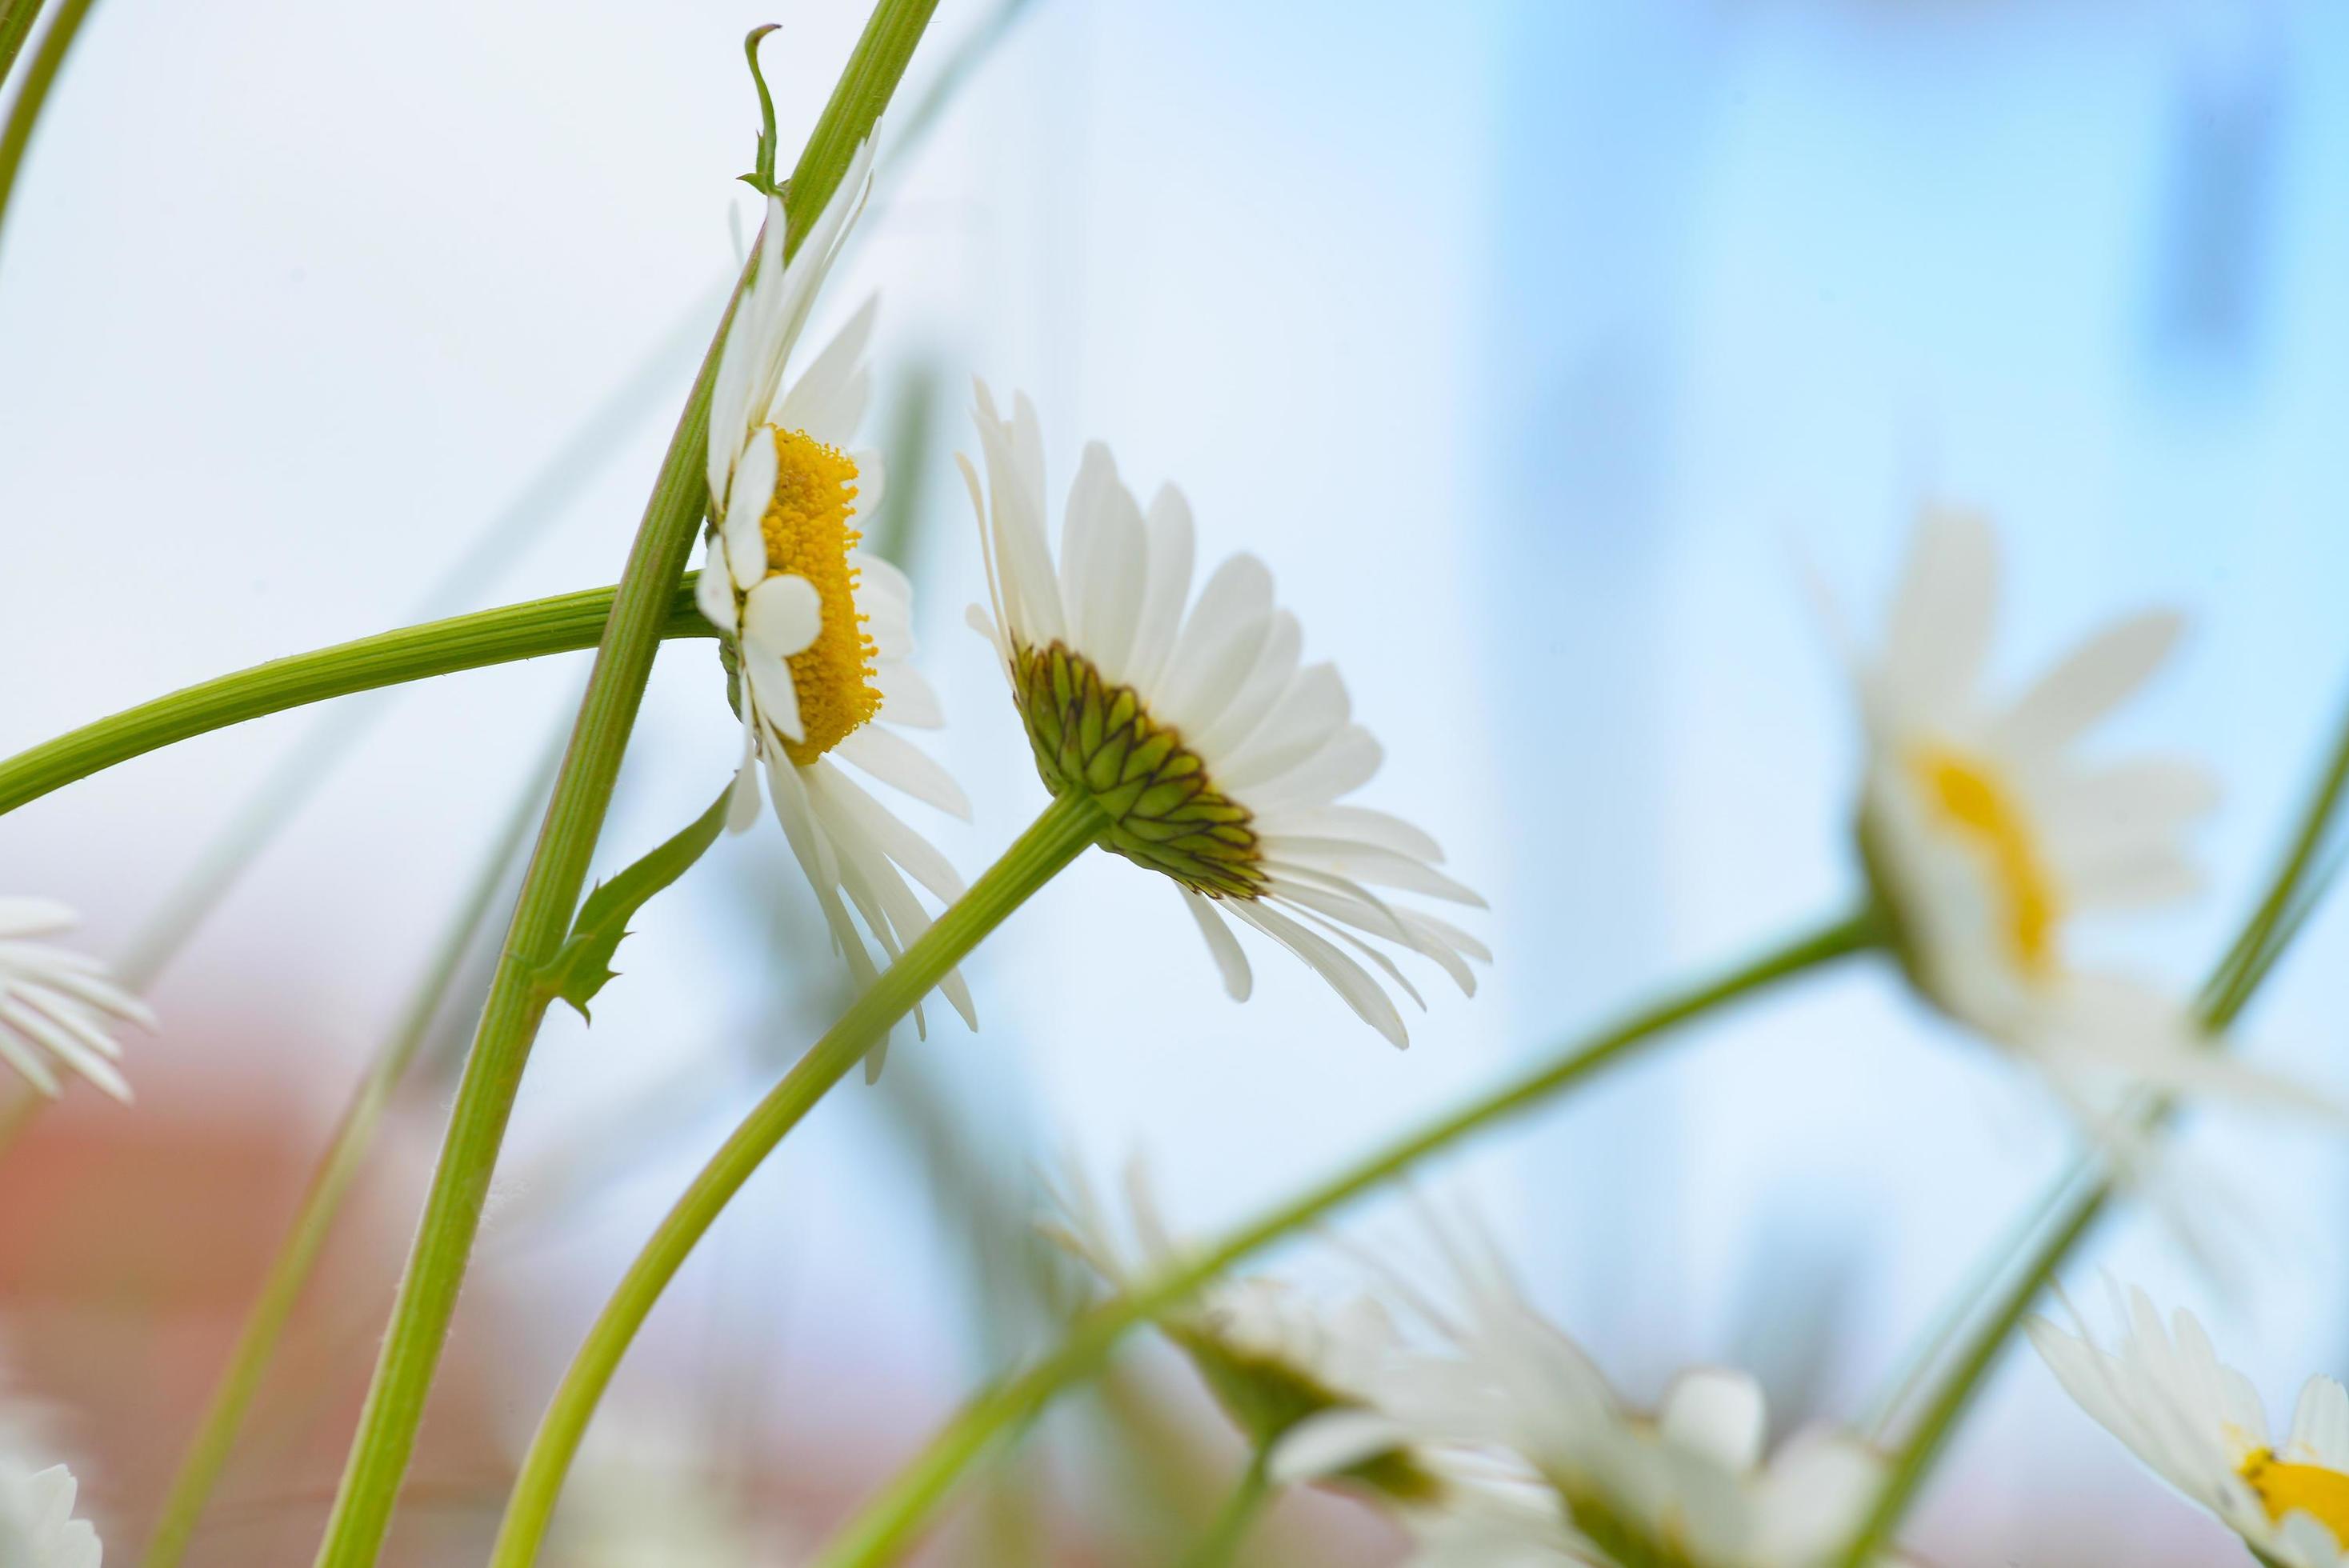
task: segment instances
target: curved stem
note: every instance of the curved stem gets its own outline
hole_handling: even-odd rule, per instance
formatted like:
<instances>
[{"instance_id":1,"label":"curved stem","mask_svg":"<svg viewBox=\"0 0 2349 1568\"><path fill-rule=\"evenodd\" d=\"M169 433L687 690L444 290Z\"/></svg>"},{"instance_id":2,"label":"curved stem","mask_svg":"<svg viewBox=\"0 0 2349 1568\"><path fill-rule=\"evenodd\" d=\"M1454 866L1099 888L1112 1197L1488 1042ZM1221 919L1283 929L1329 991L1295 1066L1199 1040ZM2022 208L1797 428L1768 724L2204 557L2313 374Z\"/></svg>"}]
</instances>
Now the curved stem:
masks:
<instances>
[{"instance_id":1,"label":"curved stem","mask_svg":"<svg viewBox=\"0 0 2349 1568\"><path fill-rule=\"evenodd\" d=\"M605 633L617 590L601 587L433 622L279 659L181 689L73 730L0 762L0 814L120 762L202 734L310 703L450 673L595 646ZM656 633L661 638L712 636L716 632L694 606L690 576L669 595Z\"/></svg>"},{"instance_id":2,"label":"curved stem","mask_svg":"<svg viewBox=\"0 0 2349 1568\"><path fill-rule=\"evenodd\" d=\"M1561 1094L1675 1026L1834 960L1878 946L1881 934L1874 912L1863 912L1782 945L1730 972L1656 1002L1578 1044L1557 1057L1410 1134L1194 1255L1157 1278L1090 1311L1050 1356L974 1398L825 1548L813 1568L867 1568L891 1561L914 1540L929 1512L979 1455L1042 1410L1058 1393L1095 1372L1125 1331L1164 1312L1232 1265L1464 1137Z\"/></svg>"},{"instance_id":3,"label":"curved stem","mask_svg":"<svg viewBox=\"0 0 2349 1568\"><path fill-rule=\"evenodd\" d=\"M2109 1209L2116 1191L2102 1181L2060 1207L2062 1217L1993 1306L1906 1439L1867 1518L1840 1561L1841 1568L1864 1568L1890 1539L2005 1347L2041 1292ZM2237 1020L2300 929L2309 906L2303 902L2324 840L2349 789L2349 721L2343 722L2325 769L2303 809L2288 848L2271 878L2268 890L2202 987L2197 1019L2214 1045ZM2164 1100L2146 1113L2143 1128L2155 1131L2174 1114L2175 1106ZM2068 1173L2043 1202L2060 1202L2063 1189L2076 1179Z\"/></svg>"},{"instance_id":4,"label":"curved stem","mask_svg":"<svg viewBox=\"0 0 2349 1568\"><path fill-rule=\"evenodd\" d=\"M165 1500L143 1559L142 1568L177 1568L227 1461L284 1330L351 1186L373 1146L375 1134L512 868L553 776L554 753L535 770L398 1024L356 1088L260 1291Z\"/></svg>"},{"instance_id":5,"label":"curved stem","mask_svg":"<svg viewBox=\"0 0 2349 1568\"><path fill-rule=\"evenodd\" d=\"M95 0L63 0L36 50L9 108L5 127L0 127L0 232L5 232L5 219L14 187L37 119L67 56ZM29 28L35 5L28 5L22 26Z\"/></svg>"},{"instance_id":6,"label":"curved stem","mask_svg":"<svg viewBox=\"0 0 2349 1568\"><path fill-rule=\"evenodd\" d=\"M0 84L5 84L22 46L36 20L44 0L0 0Z\"/></svg>"},{"instance_id":7,"label":"curved stem","mask_svg":"<svg viewBox=\"0 0 2349 1568\"><path fill-rule=\"evenodd\" d=\"M523 1568L535 1561L566 1474L597 1403L634 1337L679 1267L744 1182L816 1102L1005 918L1092 843L1106 824L1089 797L1074 795L1054 801L988 871L860 997L741 1122L687 1189L627 1271L567 1369L523 1462L492 1559L492 1568Z\"/></svg>"}]
</instances>

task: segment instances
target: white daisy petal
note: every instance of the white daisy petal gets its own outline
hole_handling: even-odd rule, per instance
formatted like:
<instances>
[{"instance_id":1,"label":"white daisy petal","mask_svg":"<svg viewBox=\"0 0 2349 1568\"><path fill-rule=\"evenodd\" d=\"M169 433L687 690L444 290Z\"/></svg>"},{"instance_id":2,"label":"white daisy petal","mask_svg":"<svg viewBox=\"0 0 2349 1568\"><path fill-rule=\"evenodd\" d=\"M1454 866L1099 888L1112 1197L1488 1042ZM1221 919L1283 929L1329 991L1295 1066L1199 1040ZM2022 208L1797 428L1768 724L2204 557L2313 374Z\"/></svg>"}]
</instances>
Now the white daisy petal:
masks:
<instances>
[{"instance_id":1,"label":"white daisy petal","mask_svg":"<svg viewBox=\"0 0 2349 1568\"><path fill-rule=\"evenodd\" d=\"M822 601L815 586L807 578L791 573L776 573L755 585L744 597L742 622L743 635L758 650L775 658L787 658L806 650L821 633L823 619Z\"/></svg>"},{"instance_id":2,"label":"white daisy petal","mask_svg":"<svg viewBox=\"0 0 2349 1568\"><path fill-rule=\"evenodd\" d=\"M705 550L703 564L696 582L696 604L706 619L730 636L740 631L735 590L726 566L722 545L713 533Z\"/></svg>"},{"instance_id":3,"label":"white daisy petal","mask_svg":"<svg viewBox=\"0 0 2349 1568\"><path fill-rule=\"evenodd\" d=\"M883 705L879 717L891 724L920 728L937 729L945 725L944 708L934 689L912 665L894 660L878 665L872 683L883 694Z\"/></svg>"},{"instance_id":4,"label":"white daisy petal","mask_svg":"<svg viewBox=\"0 0 2349 1568\"><path fill-rule=\"evenodd\" d=\"M2129 619L2095 636L2052 669L2011 707L1996 726L2001 744L2019 753L2042 752L2065 747L2141 686L2166 659L2184 628L2183 617L2173 612L2154 612Z\"/></svg>"},{"instance_id":5,"label":"white daisy petal","mask_svg":"<svg viewBox=\"0 0 2349 1568\"><path fill-rule=\"evenodd\" d=\"M782 658L747 645L741 652L740 667L749 683L751 696L763 721L788 742L802 742L806 738L797 691L789 668Z\"/></svg>"},{"instance_id":6,"label":"white daisy petal","mask_svg":"<svg viewBox=\"0 0 2349 1568\"><path fill-rule=\"evenodd\" d=\"M1427 955L1473 994L1469 958L1490 954L1455 929L1392 907L1373 885L1477 903L1472 891L1432 868L1441 855L1433 840L1403 821L1340 802L1375 774L1382 754L1369 732L1350 723L1350 698L1332 665L1299 666L1305 640L1298 617L1276 604L1271 572L1251 554L1224 560L1191 599L1196 536L1187 503L1170 485L1143 512L1103 445L1088 445L1065 502L1056 562L1043 508L1041 433L1024 397L1007 420L989 388L977 385L975 415L984 474L966 457L959 461L979 526L992 614L974 607L969 623L996 646L1029 727L1039 768L1053 795L1087 794L1103 810L1102 841L1175 880L1231 994L1245 996L1252 976L1228 921L1254 923L1328 979L1359 1014L1400 1046L1403 1026L1382 980L1418 1002L1413 982L1381 943Z\"/></svg>"},{"instance_id":7,"label":"white daisy petal","mask_svg":"<svg viewBox=\"0 0 2349 1568\"><path fill-rule=\"evenodd\" d=\"M763 429L750 432L736 469L720 532L730 575L737 590L746 593L764 579L768 567L767 547L762 530L764 514L773 496L780 473L773 438Z\"/></svg>"},{"instance_id":8,"label":"white daisy petal","mask_svg":"<svg viewBox=\"0 0 2349 1568\"><path fill-rule=\"evenodd\" d=\"M776 404L771 422L781 428L803 431L823 444L843 449L852 442L863 420L868 386L863 365L878 312L878 295L870 295L802 371Z\"/></svg>"},{"instance_id":9,"label":"white daisy petal","mask_svg":"<svg viewBox=\"0 0 2349 1568\"><path fill-rule=\"evenodd\" d=\"M76 918L67 906L42 899L0 898L0 1059L41 1094L56 1099L64 1088L55 1068L61 1065L120 1102L131 1100L130 1086L117 1066L125 1054L111 1030L124 1021L152 1029L156 1020L149 1006L111 981L101 965L88 955L30 939L72 927Z\"/></svg>"},{"instance_id":10,"label":"white daisy petal","mask_svg":"<svg viewBox=\"0 0 2349 1568\"><path fill-rule=\"evenodd\" d=\"M958 819L968 821L971 814L968 799L946 769L909 742L885 729L868 727L854 733L836 748L840 756L875 778Z\"/></svg>"},{"instance_id":11,"label":"white daisy petal","mask_svg":"<svg viewBox=\"0 0 2349 1568\"><path fill-rule=\"evenodd\" d=\"M1178 888L1185 904L1198 926L1221 975L1226 993L1234 1001L1246 1002L1252 990L1252 975L1244 951L1212 902L1186 888Z\"/></svg>"}]
</instances>

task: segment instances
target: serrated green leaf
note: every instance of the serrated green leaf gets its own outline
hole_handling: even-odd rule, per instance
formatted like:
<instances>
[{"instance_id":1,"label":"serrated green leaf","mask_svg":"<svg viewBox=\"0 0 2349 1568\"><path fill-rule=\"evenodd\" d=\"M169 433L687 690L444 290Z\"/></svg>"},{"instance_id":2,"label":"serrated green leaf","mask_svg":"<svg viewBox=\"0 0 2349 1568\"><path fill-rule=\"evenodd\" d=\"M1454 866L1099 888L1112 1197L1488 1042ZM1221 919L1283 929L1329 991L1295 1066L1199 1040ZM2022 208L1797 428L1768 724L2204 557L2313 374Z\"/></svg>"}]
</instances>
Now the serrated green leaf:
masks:
<instances>
[{"instance_id":1,"label":"serrated green leaf","mask_svg":"<svg viewBox=\"0 0 2349 1568\"><path fill-rule=\"evenodd\" d=\"M543 993L568 1003L589 1019L588 1003L617 973L609 966L619 944L628 934L626 922L651 898L673 883L706 852L724 829L731 785L694 822L609 880L595 886L582 904L571 933L554 956L539 972L538 983Z\"/></svg>"}]
</instances>

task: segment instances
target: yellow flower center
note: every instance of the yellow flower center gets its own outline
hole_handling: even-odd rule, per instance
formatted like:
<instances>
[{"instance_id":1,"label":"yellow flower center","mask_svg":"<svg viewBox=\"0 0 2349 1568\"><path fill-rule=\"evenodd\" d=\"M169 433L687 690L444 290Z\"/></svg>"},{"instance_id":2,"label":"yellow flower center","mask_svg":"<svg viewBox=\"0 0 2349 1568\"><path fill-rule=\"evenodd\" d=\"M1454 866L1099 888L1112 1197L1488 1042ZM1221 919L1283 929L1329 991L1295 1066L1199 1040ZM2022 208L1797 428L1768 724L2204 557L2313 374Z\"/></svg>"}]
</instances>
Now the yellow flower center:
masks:
<instances>
[{"instance_id":1,"label":"yellow flower center","mask_svg":"<svg viewBox=\"0 0 2349 1568\"><path fill-rule=\"evenodd\" d=\"M2271 1521L2279 1523L2292 1511L2305 1511L2324 1525L2342 1547L2349 1548L2349 1476L2323 1466L2278 1461L2270 1449L2262 1448L2251 1451L2243 1460L2238 1472L2257 1496Z\"/></svg>"},{"instance_id":2,"label":"yellow flower center","mask_svg":"<svg viewBox=\"0 0 2349 1568\"><path fill-rule=\"evenodd\" d=\"M1988 867L2003 914L2003 934L2012 957L2026 975L2044 977L2055 965L2055 934L2062 913L2059 891L2039 851L2025 810L2002 779L1986 764L1954 750L1937 746L1921 748L1909 759L1912 773L1927 800L1947 824L1972 843Z\"/></svg>"},{"instance_id":3,"label":"yellow flower center","mask_svg":"<svg viewBox=\"0 0 2349 1568\"><path fill-rule=\"evenodd\" d=\"M876 649L855 606L854 591L860 573L848 562L848 552L863 537L849 524L858 475L854 462L845 454L801 432L773 429L778 462L777 487L761 521L770 576L785 573L804 577L816 590L822 608L822 629L809 647L787 660L797 696L805 738L783 743L793 764L807 766L874 717L882 696L872 684Z\"/></svg>"}]
</instances>

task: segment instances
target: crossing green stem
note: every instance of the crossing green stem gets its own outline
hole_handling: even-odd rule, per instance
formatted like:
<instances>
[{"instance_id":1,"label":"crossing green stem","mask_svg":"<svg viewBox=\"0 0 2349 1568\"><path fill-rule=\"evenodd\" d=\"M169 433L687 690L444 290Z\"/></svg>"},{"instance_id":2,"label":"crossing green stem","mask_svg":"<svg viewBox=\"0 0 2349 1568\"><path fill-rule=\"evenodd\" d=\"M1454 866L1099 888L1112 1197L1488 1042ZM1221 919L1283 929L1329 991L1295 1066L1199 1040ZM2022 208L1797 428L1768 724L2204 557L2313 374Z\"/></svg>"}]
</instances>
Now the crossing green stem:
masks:
<instances>
[{"instance_id":1,"label":"crossing green stem","mask_svg":"<svg viewBox=\"0 0 2349 1568\"><path fill-rule=\"evenodd\" d=\"M1089 1312L1051 1355L977 1397L823 1550L812 1568L868 1568L892 1561L914 1541L930 1511L981 1455L1038 1414L1061 1392L1094 1373L1127 1330L1161 1314L1238 1262L1467 1136L1563 1094L1666 1031L1795 975L1879 944L1882 934L1872 911L1806 934L1723 975L1662 999L1568 1048L1566 1053L1412 1133L1201 1251L1161 1275Z\"/></svg>"},{"instance_id":2,"label":"crossing green stem","mask_svg":"<svg viewBox=\"0 0 2349 1568\"><path fill-rule=\"evenodd\" d=\"M674 1206L626 1273L567 1370L526 1454L492 1560L492 1568L525 1568L536 1560L566 1473L597 1404L636 1333L679 1267L743 1183L822 1097L1003 920L1094 841L1108 823L1089 796L1076 792L1054 801L992 867L858 999L735 1130Z\"/></svg>"},{"instance_id":3,"label":"crossing green stem","mask_svg":"<svg viewBox=\"0 0 2349 1568\"><path fill-rule=\"evenodd\" d=\"M2116 1192L2109 1182L2099 1182L2056 1206L2058 1215L2025 1265L1991 1306L1896 1455L1889 1477L1841 1562L1841 1568L1865 1568L1890 1539L2015 1332L2044 1287L2111 1207ZM2220 1045L2301 927L2321 851L2349 786L2349 720L2344 722L2266 892L2203 986L2197 1018L2209 1042ZM2155 1131L2175 1113L2166 1101L2149 1111L2144 1127ZM2051 1198L2075 1179L2067 1173Z\"/></svg>"},{"instance_id":4,"label":"crossing green stem","mask_svg":"<svg viewBox=\"0 0 2349 1568\"><path fill-rule=\"evenodd\" d=\"M568 933L657 646L707 505L705 463L710 397L728 324L720 322L672 438L624 571L535 851L523 878L503 952L466 1064L440 1156L317 1562L318 1568L370 1568L380 1553L455 1306L524 1067L549 998L539 974ZM880 0L793 172L790 210L812 216L839 187L854 149L871 133L935 7L936 0Z\"/></svg>"},{"instance_id":5,"label":"crossing green stem","mask_svg":"<svg viewBox=\"0 0 2349 1568\"><path fill-rule=\"evenodd\" d=\"M359 1083L311 1181L293 1224L267 1274L160 1511L143 1561L143 1568L177 1568L226 1463L287 1323L353 1183L366 1164L378 1129L517 857L551 779L553 754L546 769L536 769L399 1019Z\"/></svg>"}]
</instances>

